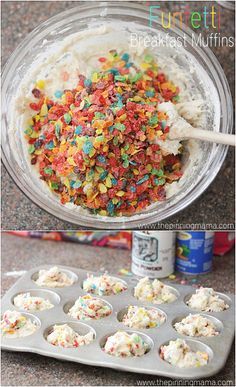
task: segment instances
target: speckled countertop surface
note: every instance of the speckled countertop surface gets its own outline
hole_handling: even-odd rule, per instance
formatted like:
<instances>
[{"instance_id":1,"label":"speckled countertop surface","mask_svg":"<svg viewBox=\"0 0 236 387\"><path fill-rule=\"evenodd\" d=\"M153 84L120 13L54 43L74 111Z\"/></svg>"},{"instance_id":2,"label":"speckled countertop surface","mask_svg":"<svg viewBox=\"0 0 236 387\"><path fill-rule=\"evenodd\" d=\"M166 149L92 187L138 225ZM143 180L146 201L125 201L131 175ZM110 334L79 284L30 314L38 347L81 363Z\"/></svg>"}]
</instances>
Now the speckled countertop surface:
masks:
<instances>
[{"instance_id":1,"label":"speckled countertop surface","mask_svg":"<svg viewBox=\"0 0 236 387\"><path fill-rule=\"evenodd\" d=\"M107 270L111 273L117 274L120 269L124 267L129 269L130 259L130 251L88 246L67 242L44 241L36 239L27 239L12 235L2 234L2 290L3 294L14 284L18 277L9 276L9 272L27 270L40 265L52 263L77 267L89 270ZM162 382L169 382L167 378L116 371L109 369L82 365L70 362L65 362L33 354L8 352L2 351L2 386L27 386L31 385L44 386L104 385L138 385L140 380L160 386ZM213 269L212 273L202 276L199 283L205 286L210 286L222 292L234 292L234 255L233 251L224 257L214 257ZM221 385L221 381L228 381L228 385L234 385L234 347L232 347L231 353L223 370L214 377L207 379L214 385Z\"/></svg>"},{"instance_id":2,"label":"speckled countertop surface","mask_svg":"<svg viewBox=\"0 0 236 387\"><path fill-rule=\"evenodd\" d=\"M234 223L234 152L231 148L220 172L214 181L201 197L195 201L192 205L176 215L168 219L165 223L177 224L202 223L211 223L217 226L222 223ZM12 2L1 1L2 13L2 63L4 64L12 52L27 34L40 23L60 12L83 2L67 2L63 1L55 2L26 2L22 1L18 2L10 1ZM3 183L2 186L2 229L14 229L75 229L79 227L60 220L40 209L27 198L24 195L17 187L9 176L3 167L2 172ZM234 93L234 49L229 47L212 48L222 66L227 78L233 95ZM234 36L234 13L226 9L221 8L221 34L227 36ZM162 10L179 10L177 3L162 2ZM190 9L196 10L196 1L190 4ZM199 2L199 10L204 4ZM209 5L210 2L205 1L204 5Z\"/></svg>"}]
</instances>

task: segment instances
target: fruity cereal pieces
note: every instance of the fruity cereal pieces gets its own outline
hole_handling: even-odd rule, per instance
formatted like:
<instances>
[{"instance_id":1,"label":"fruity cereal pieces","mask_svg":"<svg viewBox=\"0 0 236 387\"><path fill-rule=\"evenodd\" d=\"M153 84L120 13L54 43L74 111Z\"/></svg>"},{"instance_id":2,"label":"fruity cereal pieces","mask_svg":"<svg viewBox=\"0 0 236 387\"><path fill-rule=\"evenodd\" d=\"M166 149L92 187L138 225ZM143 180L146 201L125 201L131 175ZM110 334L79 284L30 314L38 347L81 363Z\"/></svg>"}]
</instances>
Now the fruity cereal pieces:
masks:
<instances>
[{"instance_id":1,"label":"fruity cereal pieces","mask_svg":"<svg viewBox=\"0 0 236 387\"><path fill-rule=\"evenodd\" d=\"M106 57L98 58L98 69L92 73L89 79L80 73L77 86L70 90L56 90L52 100L44 93L45 81L38 81L32 91L33 100L29 105L32 110L32 121L25 131L31 163L38 168L41 179L45 181L53 192L59 196L62 204L70 203L87 209L94 214L105 216L116 216L129 215L141 211L154 202L166 200L165 184L178 180L182 175L181 155L165 155L154 141L157 138L165 140L169 130L166 114L158 111L158 104L165 101L170 101L174 103L178 100L179 89L166 79L165 75L159 71L152 55L146 55L139 68L131 61L128 53L119 54L116 50L111 50ZM70 74L66 72L63 76L68 78Z\"/></svg>"}]
</instances>

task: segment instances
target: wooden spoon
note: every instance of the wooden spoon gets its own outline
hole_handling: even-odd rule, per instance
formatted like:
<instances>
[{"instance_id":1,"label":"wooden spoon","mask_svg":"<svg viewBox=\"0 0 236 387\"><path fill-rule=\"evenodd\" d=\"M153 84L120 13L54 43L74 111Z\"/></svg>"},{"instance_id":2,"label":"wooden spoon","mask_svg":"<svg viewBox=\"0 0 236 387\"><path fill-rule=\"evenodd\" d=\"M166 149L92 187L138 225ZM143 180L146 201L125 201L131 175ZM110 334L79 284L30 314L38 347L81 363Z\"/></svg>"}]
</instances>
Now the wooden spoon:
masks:
<instances>
[{"instance_id":1,"label":"wooden spoon","mask_svg":"<svg viewBox=\"0 0 236 387\"><path fill-rule=\"evenodd\" d=\"M198 140L213 142L227 145L236 146L235 135L216 132L194 127L188 123L183 119L178 119L177 122L170 126L170 130L167 137L171 140L197 139ZM184 126L182 120L185 121Z\"/></svg>"},{"instance_id":2,"label":"wooden spoon","mask_svg":"<svg viewBox=\"0 0 236 387\"><path fill-rule=\"evenodd\" d=\"M170 128L168 135L168 140L176 140L195 139L223 144L227 145L236 146L235 135L222 133L211 131L205 130L201 128L196 128L194 127L182 117L178 113L176 108L171 102L167 102L160 105L160 110L166 113L169 118L168 118L167 122Z\"/></svg>"}]
</instances>

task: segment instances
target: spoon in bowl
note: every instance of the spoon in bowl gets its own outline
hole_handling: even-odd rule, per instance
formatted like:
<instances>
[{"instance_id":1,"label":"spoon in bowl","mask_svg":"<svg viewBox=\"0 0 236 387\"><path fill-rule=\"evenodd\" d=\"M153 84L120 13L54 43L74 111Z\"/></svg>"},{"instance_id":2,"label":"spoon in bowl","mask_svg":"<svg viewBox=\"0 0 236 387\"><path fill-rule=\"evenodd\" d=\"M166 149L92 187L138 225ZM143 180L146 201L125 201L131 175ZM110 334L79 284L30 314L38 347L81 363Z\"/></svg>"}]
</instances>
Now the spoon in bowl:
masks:
<instances>
[{"instance_id":1,"label":"spoon in bowl","mask_svg":"<svg viewBox=\"0 0 236 387\"><path fill-rule=\"evenodd\" d=\"M178 140L195 139L205 141L213 142L227 145L236 146L235 135L231 134L220 133L218 132L205 130L201 128L196 128L194 127L182 117L178 114L177 110L173 104L169 102L165 102L160 105L160 110L168 114L168 124L170 128L168 135L168 140Z\"/></svg>"}]
</instances>

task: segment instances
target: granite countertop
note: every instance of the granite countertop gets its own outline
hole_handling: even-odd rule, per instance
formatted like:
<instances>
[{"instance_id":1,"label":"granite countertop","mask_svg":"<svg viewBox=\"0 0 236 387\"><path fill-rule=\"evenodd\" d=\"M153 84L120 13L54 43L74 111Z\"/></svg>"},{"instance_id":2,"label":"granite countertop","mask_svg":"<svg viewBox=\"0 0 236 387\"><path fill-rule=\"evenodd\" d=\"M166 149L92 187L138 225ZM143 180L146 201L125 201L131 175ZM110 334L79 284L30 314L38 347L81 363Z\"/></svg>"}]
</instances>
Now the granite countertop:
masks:
<instances>
[{"instance_id":1,"label":"granite countertop","mask_svg":"<svg viewBox=\"0 0 236 387\"><path fill-rule=\"evenodd\" d=\"M130 262L130 251L124 250L87 246L69 242L63 242L45 241L37 239L28 239L3 233L2 238L2 290L3 294L14 284L18 277L10 275L23 270L28 270L42 264L58 264L78 267L89 270L107 270L111 273L117 274L121 268L129 268ZM82 385L139 385L141 380L152 385L160 385L169 382L168 378L117 371L110 369L84 365L70 362L65 362L33 354L8 352L2 351L2 386L49 386L56 385L69 386ZM234 292L234 251L223 257L215 257L213 263L213 271L209 274L200 277L199 283L205 286L211 286L219 291L226 292ZM234 345L231 350L224 369L218 374L206 380L209 385L220 385L227 380L228 385L234 385Z\"/></svg>"},{"instance_id":2,"label":"granite countertop","mask_svg":"<svg viewBox=\"0 0 236 387\"><path fill-rule=\"evenodd\" d=\"M201 197L195 201L192 205L174 216L162 222L170 224L209 223L216 225L218 228L221 223L234 224L234 150L230 149L222 168L214 181ZM78 2L61 1L57 2L24 2L4 1L1 3L2 9L2 63L4 64L12 52L25 36L40 23L44 21L48 18L62 11L82 3ZM4 167L2 169L2 204L2 228L6 230L13 229L42 229L40 230L53 229L61 230L68 229L77 229L78 226L60 220L40 209L33 203L21 192L8 175ZM217 47L212 49L220 62L228 80L231 90L233 96L234 94L234 49L229 47ZM221 35L234 36L234 13L225 8L221 8ZM179 10L179 3L162 2L162 10ZM199 2L199 7L203 5L212 5L212 2L203 1L204 3ZM190 4L190 9L196 10L196 1Z\"/></svg>"}]
</instances>

